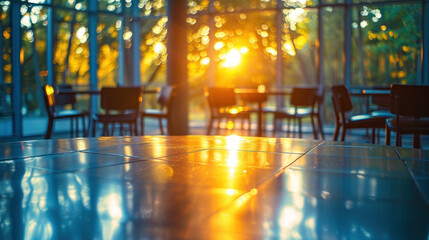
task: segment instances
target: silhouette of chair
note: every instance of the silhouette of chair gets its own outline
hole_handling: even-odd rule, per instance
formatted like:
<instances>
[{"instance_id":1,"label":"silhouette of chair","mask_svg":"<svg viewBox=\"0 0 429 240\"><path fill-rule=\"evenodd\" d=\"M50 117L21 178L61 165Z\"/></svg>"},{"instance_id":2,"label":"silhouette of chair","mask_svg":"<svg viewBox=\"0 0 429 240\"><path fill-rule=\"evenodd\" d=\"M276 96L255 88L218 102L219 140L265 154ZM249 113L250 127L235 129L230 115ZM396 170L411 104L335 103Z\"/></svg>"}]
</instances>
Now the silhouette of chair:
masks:
<instances>
[{"instance_id":1,"label":"silhouette of chair","mask_svg":"<svg viewBox=\"0 0 429 240\"><path fill-rule=\"evenodd\" d=\"M259 92L255 89L248 92L242 92L238 94L240 100L242 101L243 111L247 112L251 114L256 113L259 119L258 118L258 123L262 125L257 127L261 131L265 129L265 122L264 124L265 115L268 114L274 113L274 109L268 107L264 107L264 103L268 100L268 94L265 92ZM253 104L258 106L251 106Z\"/></svg>"},{"instance_id":2,"label":"silhouette of chair","mask_svg":"<svg viewBox=\"0 0 429 240\"><path fill-rule=\"evenodd\" d=\"M105 110L105 114L96 114L93 116L92 135L95 136L97 122L101 122L103 125L103 129L102 136L109 136L114 134L115 126L116 122L120 124L120 135L123 135L124 131L123 127L125 123L128 125L130 134L138 135L137 119L138 119L140 104L142 100L142 87L103 87L101 90L101 108ZM109 125L111 126L109 131Z\"/></svg>"},{"instance_id":3,"label":"silhouette of chair","mask_svg":"<svg viewBox=\"0 0 429 240\"><path fill-rule=\"evenodd\" d=\"M215 120L218 120L218 130L220 127L220 123L222 119L230 120L241 119L242 121L241 127L243 128L244 120L247 120L249 125L249 131L250 129L250 112L244 110L244 108L237 105L236 94L233 88L211 87L206 89L205 93L209 105L210 113L210 118L209 123L207 127L207 135L210 135L213 125Z\"/></svg>"},{"instance_id":4,"label":"silhouette of chair","mask_svg":"<svg viewBox=\"0 0 429 240\"><path fill-rule=\"evenodd\" d=\"M159 92L157 101L159 105L160 109L145 109L141 114L141 135L144 135L144 122L145 118L154 118L158 119L160 131L162 135L164 134L163 125L163 119L170 120L170 109L172 101L174 94L174 89L176 89L172 86L163 86Z\"/></svg>"},{"instance_id":5,"label":"silhouette of chair","mask_svg":"<svg viewBox=\"0 0 429 240\"><path fill-rule=\"evenodd\" d=\"M370 114L365 114L349 116L347 114L353 110L353 105L350 98L348 91L344 85L335 85L331 87L332 93L332 101L334 109L335 124L335 128L333 138L334 141L337 141L340 128L342 128L341 141L344 141L345 139L347 129L368 128L372 129L371 139L371 143L375 143L375 128L384 128L386 117L373 116Z\"/></svg>"},{"instance_id":6,"label":"silhouette of chair","mask_svg":"<svg viewBox=\"0 0 429 240\"><path fill-rule=\"evenodd\" d=\"M48 123L47 130L45 136L46 139L50 139L52 137L52 133L54 125L54 121L57 119L70 119L70 134L72 138L75 132L74 129L74 119L82 118L83 132L83 136L86 136L85 123L85 118L88 114L75 109L64 109L64 106L69 104L74 106L76 100L74 95L56 95L53 86L49 85L44 85L43 90L44 100L48 115ZM78 136L79 128L79 121L76 121L76 136Z\"/></svg>"},{"instance_id":7,"label":"silhouette of chair","mask_svg":"<svg viewBox=\"0 0 429 240\"><path fill-rule=\"evenodd\" d=\"M319 107L316 107L317 103L323 102L323 94L318 95L318 88L314 88L294 87L292 91L290 102L291 107L288 107L281 110L275 111L273 123L274 127L273 133L277 133L277 121L280 119L287 119L287 128L289 132L290 128L290 121L291 119L294 123L296 119L298 122L298 127L299 137L302 137L302 118L306 117L310 117L311 122L313 131L313 135L316 140L318 137L318 133L314 118L316 118L318 122L318 127L321 134L322 138L324 138L323 126L320 114Z\"/></svg>"},{"instance_id":8,"label":"silhouette of chair","mask_svg":"<svg viewBox=\"0 0 429 240\"><path fill-rule=\"evenodd\" d=\"M396 146L402 146L402 134L413 134L413 148L421 148L420 138L420 134L429 134L429 109L428 105L429 101L429 86L415 85L401 85L393 84L391 87L391 112L395 114L394 118L387 119L386 124L386 145L390 145L390 135L391 131L396 131Z\"/></svg>"},{"instance_id":9,"label":"silhouette of chair","mask_svg":"<svg viewBox=\"0 0 429 240\"><path fill-rule=\"evenodd\" d=\"M393 116L395 115L390 112L390 96L388 95L373 95L371 98L371 103L376 107L375 109L371 111L371 115L375 116L386 117L386 118L391 117L395 117ZM377 90L390 90L390 87L382 86L373 86L372 89Z\"/></svg>"}]
</instances>

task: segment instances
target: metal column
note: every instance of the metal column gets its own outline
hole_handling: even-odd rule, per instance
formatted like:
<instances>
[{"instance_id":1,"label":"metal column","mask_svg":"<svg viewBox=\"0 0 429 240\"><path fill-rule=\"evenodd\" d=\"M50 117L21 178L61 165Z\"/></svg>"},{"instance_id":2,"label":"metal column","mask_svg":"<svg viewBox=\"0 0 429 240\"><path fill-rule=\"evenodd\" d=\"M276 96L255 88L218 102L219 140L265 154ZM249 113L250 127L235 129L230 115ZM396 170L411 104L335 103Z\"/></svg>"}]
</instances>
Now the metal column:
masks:
<instances>
[{"instance_id":1,"label":"metal column","mask_svg":"<svg viewBox=\"0 0 429 240\"><path fill-rule=\"evenodd\" d=\"M12 68L12 94L13 126L13 136L19 138L23 137L23 120L21 108L22 106L22 94L21 61L20 57L21 49L21 15L20 11L21 5L20 0L12 0L11 3L11 40L12 54L11 58Z\"/></svg>"},{"instance_id":2,"label":"metal column","mask_svg":"<svg viewBox=\"0 0 429 240\"><path fill-rule=\"evenodd\" d=\"M345 81L344 83L348 89L350 89L352 84L351 83L351 54L352 56L351 49L351 43L352 27L351 25L352 21L352 17L351 0L346 0L344 22L345 22L344 37L344 53L343 57L344 71L344 75Z\"/></svg>"},{"instance_id":3,"label":"metal column","mask_svg":"<svg viewBox=\"0 0 429 240\"><path fill-rule=\"evenodd\" d=\"M98 1L89 1L89 24L88 28L89 34L89 55L90 81L90 85L91 89L97 89L98 85L98 80L97 73L98 67L97 60L98 56L97 43L97 15ZM97 98L91 94L90 101L90 112L94 114L97 110Z\"/></svg>"}]
</instances>

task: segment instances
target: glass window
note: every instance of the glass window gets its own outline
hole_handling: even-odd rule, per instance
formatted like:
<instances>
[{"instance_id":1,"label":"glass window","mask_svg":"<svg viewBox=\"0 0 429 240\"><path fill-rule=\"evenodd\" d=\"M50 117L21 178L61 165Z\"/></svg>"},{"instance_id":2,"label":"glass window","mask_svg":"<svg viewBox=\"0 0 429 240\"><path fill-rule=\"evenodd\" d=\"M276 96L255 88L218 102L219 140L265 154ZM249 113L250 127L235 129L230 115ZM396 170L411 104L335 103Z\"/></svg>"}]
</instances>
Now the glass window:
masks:
<instances>
[{"instance_id":1,"label":"glass window","mask_svg":"<svg viewBox=\"0 0 429 240\"><path fill-rule=\"evenodd\" d=\"M11 65L11 37L10 14L10 2L0 2L0 137L12 136L12 111L11 92L12 88Z\"/></svg>"},{"instance_id":2,"label":"glass window","mask_svg":"<svg viewBox=\"0 0 429 240\"><path fill-rule=\"evenodd\" d=\"M206 106L206 100L204 94L204 87L210 85L209 80L208 69L211 62L209 54L210 34L214 29L210 29L210 17L207 15L203 15L196 18L189 17L187 20L188 24L188 34L187 38L188 46L187 52L188 66L189 92L190 100L190 117L191 121L196 120L202 121L209 113Z\"/></svg>"},{"instance_id":3,"label":"glass window","mask_svg":"<svg viewBox=\"0 0 429 240\"><path fill-rule=\"evenodd\" d=\"M107 86L114 86L118 83L119 73L119 53L120 29L122 26L122 22L120 18L109 15L101 15L101 13L98 17L97 34L97 39L98 67L97 71L98 79L98 84L100 87Z\"/></svg>"},{"instance_id":4,"label":"glass window","mask_svg":"<svg viewBox=\"0 0 429 240\"><path fill-rule=\"evenodd\" d=\"M421 4L398 4L396 5L383 5L379 6L375 5L369 6L353 7L353 19L352 26L353 30L352 41L352 85L356 87L364 86L381 85L388 86L393 83L410 84L421 84L421 67L420 63L421 55L421 40L422 36L421 27Z\"/></svg>"},{"instance_id":5,"label":"glass window","mask_svg":"<svg viewBox=\"0 0 429 240\"><path fill-rule=\"evenodd\" d=\"M146 86L162 86L167 82L166 75L167 50L166 45L167 30L166 26L167 22L167 17L160 18L150 19L141 22L141 42L140 46L141 54L141 64L140 68L141 72L141 83Z\"/></svg>"},{"instance_id":6,"label":"glass window","mask_svg":"<svg viewBox=\"0 0 429 240\"><path fill-rule=\"evenodd\" d=\"M58 6L72 8L70 9L82 10L86 10L87 8L87 1L85 0L52 0L53 4Z\"/></svg>"},{"instance_id":7,"label":"glass window","mask_svg":"<svg viewBox=\"0 0 429 240\"><path fill-rule=\"evenodd\" d=\"M140 0L138 6L139 10L140 8L140 12L139 16L144 16L161 15L165 15L166 13L166 7L167 5L166 0Z\"/></svg>"},{"instance_id":8,"label":"glass window","mask_svg":"<svg viewBox=\"0 0 429 240\"><path fill-rule=\"evenodd\" d=\"M282 36L282 40L281 44L283 61L283 84L289 87L297 85L316 85L316 65L315 61L317 53L316 45L317 33L317 10L313 9L296 8L294 9L283 10Z\"/></svg>"},{"instance_id":9,"label":"glass window","mask_svg":"<svg viewBox=\"0 0 429 240\"><path fill-rule=\"evenodd\" d=\"M122 0L98 0L98 6L99 10L106 11L107 9L107 11L120 13L122 10Z\"/></svg>"},{"instance_id":10,"label":"glass window","mask_svg":"<svg viewBox=\"0 0 429 240\"><path fill-rule=\"evenodd\" d=\"M317 0L281 0L281 2L284 7L288 7L299 8L311 6L317 5L319 1Z\"/></svg>"},{"instance_id":11,"label":"glass window","mask_svg":"<svg viewBox=\"0 0 429 240\"><path fill-rule=\"evenodd\" d=\"M24 122L24 135L42 134L46 130L43 128L35 128L33 124L26 124L26 122L35 120L42 115L45 115L45 107L42 89L43 85L46 81L47 74L46 55L47 8L43 6L31 5L21 5L21 33L22 39L21 44L21 52L22 100L21 113L22 111Z\"/></svg>"},{"instance_id":12,"label":"glass window","mask_svg":"<svg viewBox=\"0 0 429 240\"><path fill-rule=\"evenodd\" d=\"M242 87L255 87L259 85L265 85L269 86L276 75L275 70L275 64L277 57L277 50L276 38L277 30L275 22L275 12L267 11L259 12L223 15L218 15L214 17L215 25L215 37L214 42L216 69L215 81L217 86Z\"/></svg>"},{"instance_id":13,"label":"glass window","mask_svg":"<svg viewBox=\"0 0 429 240\"><path fill-rule=\"evenodd\" d=\"M143 20L140 24L140 78L141 85L147 87L148 89L159 88L167 84L167 80L166 64L167 62L167 48L166 44L167 30L166 26L167 24L167 17L161 17L159 18L152 18ZM144 108L158 108L157 98L156 94L149 94L144 97ZM133 66L125 66L131 69ZM131 47L128 51L132 51ZM131 45L125 45L130 47ZM132 57L131 53L129 57ZM127 73L130 70L126 70Z\"/></svg>"},{"instance_id":14,"label":"glass window","mask_svg":"<svg viewBox=\"0 0 429 240\"><path fill-rule=\"evenodd\" d=\"M213 4L216 11L223 12L231 12L243 10L248 9L262 9L273 8L277 7L277 0L251 0L247 1L237 0L215 0Z\"/></svg>"},{"instance_id":15,"label":"glass window","mask_svg":"<svg viewBox=\"0 0 429 240\"><path fill-rule=\"evenodd\" d=\"M54 31L55 35L54 44L54 59L55 83L60 84L89 85L89 47L88 18L87 14L79 12L73 11L56 10L54 13L55 17Z\"/></svg>"},{"instance_id":16,"label":"glass window","mask_svg":"<svg viewBox=\"0 0 429 240\"><path fill-rule=\"evenodd\" d=\"M210 0L187 0L188 10L188 14L195 14L202 11L208 10Z\"/></svg>"},{"instance_id":17,"label":"glass window","mask_svg":"<svg viewBox=\"0 0 429 240\"><path fill-rule=\"evenodd\" d=\"M345 27L344 20L345 12L343 7L328 7L322 8L323 14L323 25L322 23L323 31L323 58L321 63L323 68L324 74L324 83L327 89L330 85L337 84L344 84L344 63L343 59L344 55L344 31Z\"/></svg>"}]
</instances>

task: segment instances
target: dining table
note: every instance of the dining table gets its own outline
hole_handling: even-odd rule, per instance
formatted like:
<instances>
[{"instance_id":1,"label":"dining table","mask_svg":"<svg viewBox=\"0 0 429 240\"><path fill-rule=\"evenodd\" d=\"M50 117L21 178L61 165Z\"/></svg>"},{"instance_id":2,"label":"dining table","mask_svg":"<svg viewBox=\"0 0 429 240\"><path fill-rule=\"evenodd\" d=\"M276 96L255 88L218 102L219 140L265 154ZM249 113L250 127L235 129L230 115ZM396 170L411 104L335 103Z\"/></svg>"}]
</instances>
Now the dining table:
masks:
<instances>
[{"instance_id":1,"label":"dining table","mask_svg":"<svg viewBox=\"0 0 429 240\"><path fill-rule=\"evenodd\" d=\"M263 121L264 105L267 100L269 96L273 95L280 96L290 95L292 93L292 89L280 89L274 90L262 88L237 88L233 90L240 98L245 100L245 102L252 103L257 103L257 129L256 136L263 136ZM276 109L271 109L265 112L274 112Z\"/></svg>"},{"instance_id":2,"label":"dining table","mask_svg":"<svg viewBox=\"0 0 429 240\"><path fill-rule=\"evenodd\" d=\"M242 137L233 135L229 136L159 136L78 138L9 142L0 145L0 200L1 208L0 223L0 239L254 239L429 239L429 151L379 145L283 138Z\"/></svg>"}]
</instances>

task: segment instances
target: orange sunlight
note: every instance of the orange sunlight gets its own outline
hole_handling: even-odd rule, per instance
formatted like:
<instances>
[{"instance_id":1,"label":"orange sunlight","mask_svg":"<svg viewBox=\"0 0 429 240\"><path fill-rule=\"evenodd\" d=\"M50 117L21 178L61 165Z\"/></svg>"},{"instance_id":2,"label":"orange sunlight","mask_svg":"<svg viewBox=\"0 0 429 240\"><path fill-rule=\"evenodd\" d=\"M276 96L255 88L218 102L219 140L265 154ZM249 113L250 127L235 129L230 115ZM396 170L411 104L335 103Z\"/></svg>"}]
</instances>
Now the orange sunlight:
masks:
<instances>
[{"instance_id":1,"label":"orange sunlight","mask_svg":"<svg viewBox=\"0 0 429 240\"><path fill-rule=\"evenodd\" d=\"M236 49L232 49L226 54L225 58L226 58L224 63L223 64L224 67L234 67L240 64L241 60L241 52Z\"/></svg>"}]
</instances>

